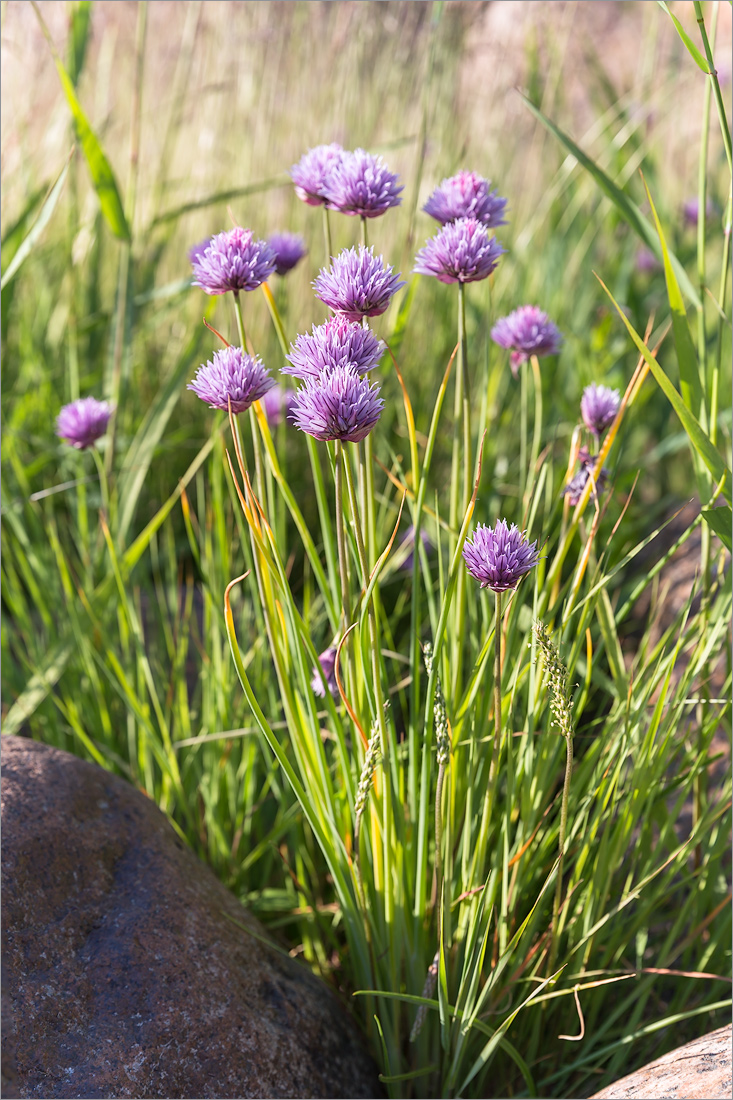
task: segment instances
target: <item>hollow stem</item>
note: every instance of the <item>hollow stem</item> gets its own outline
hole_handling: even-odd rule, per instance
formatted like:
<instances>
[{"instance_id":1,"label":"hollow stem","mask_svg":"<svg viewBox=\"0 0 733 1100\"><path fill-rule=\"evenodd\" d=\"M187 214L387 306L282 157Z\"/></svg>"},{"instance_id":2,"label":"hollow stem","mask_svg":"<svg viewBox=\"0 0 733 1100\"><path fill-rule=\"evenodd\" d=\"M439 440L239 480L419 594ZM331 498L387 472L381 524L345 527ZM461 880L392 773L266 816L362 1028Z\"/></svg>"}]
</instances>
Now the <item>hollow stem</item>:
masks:
<instances>
[{"instance_id":1,"label":"hollow stem","mask_svg":"<svg viewBox=\"0 0 733 1100\"><path fill-rule=\"evenodd\" d=\"M561 813L559 839L559 856L556 887L553 906L550 953L548 967L548 974L552 973L556 959L558 944L558 924L562 895L562 883L569 794L573 763L573 749L572 736L566 736L566 764L561 807Z\"/></svg>"},{"instance_id":2,"label":"hollow stem","mask_svg":"<svg viewBox=\"0 0 733 1100\"><path fill-rule=\"evenodd\" d=\"M330 229L329 212L325 204L322 207L322 217L325 251L325 266L329 265L331 260L332 252L331 233Z\"/></svg>"}]
</instances>

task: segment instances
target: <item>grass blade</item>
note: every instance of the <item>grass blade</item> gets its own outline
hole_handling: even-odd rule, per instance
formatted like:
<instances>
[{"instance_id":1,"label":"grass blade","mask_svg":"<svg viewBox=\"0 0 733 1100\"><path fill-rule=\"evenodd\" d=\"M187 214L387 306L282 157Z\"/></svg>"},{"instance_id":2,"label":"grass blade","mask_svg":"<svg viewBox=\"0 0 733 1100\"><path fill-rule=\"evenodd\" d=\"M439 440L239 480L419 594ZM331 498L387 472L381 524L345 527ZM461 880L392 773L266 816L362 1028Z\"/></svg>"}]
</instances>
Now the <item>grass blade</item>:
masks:
<instances>
[{"instance_id":1,"label":"grass blade","mask_svg":"<svg viewBox=\"0 0 733 1100\"><path fill-rule=\"evenodd\" d=\"M36 0L30 0L52 53L66 99L73 115L77 133L105 219L114 235L121 240L129 242L131 238L115 177L110 164L85 114L77 97L73 82L62 62L38 7Z\"/></svg>"}]
</instances>

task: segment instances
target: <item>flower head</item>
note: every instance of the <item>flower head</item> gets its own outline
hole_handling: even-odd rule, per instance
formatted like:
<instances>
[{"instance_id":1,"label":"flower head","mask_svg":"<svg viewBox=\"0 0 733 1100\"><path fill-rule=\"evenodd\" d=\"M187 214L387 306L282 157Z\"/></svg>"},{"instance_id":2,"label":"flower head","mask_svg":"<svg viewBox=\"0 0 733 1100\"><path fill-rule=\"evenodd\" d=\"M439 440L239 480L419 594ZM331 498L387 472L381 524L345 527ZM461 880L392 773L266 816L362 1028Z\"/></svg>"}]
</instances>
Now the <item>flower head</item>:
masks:
<instances>
[{"instance_id":1,"label":"flower head","mask_svg":"<svg viewBox=\"0 0 733 1100\"><path fill-rule=\"evenodd\" d=\"M211 238L207 238L193 245L188 251L188 256L189 260L192 265L200 260L203 256L207 247L210 244Z\"/></svg>"},{"instance_id":2,"label":"flower head","mask_svg":"<svg viewBox=\"0 0 733 1100\"><path fill-rule=\"evenodd\" d=\"M483 587L489 587L496 593L515 588L521 578L535 566L540 558L536 542L529 544L525 534L514 524L509 528L505 520L498 520L494 528L481 524L477 525L472 541L467 539L463 551L463 557L469 572Z\"/></svg>"},{"instance_id":3,"label":"flower head","mask_svg":"<svg viewBox=\"0 0 733 1100\"><path fill-rule=\"evenodd\" d=\"M340 365L322 374L317 378L307 378L304 386L296 393L290 419L299 429L321 441L334 440L357 442L365 438L376 424L384 407L384 402L378 397L379 386L370 384L367 378L360 377L350 365Z\"/></svg>"},{"instance_id":4,"label":"flower head","mask_svg":"<svg viewBox=\"0 0 733 1100\"><path fill-rule=\"evenodd\" d=\"M507 349L512 349L510 361L512 371L516 377L520 365L525 362L533 355L540 357L558 353L562 342L562 335L546 313L535 306L526 305L519 308L506 317L498 320L491 330L491 337L494 342Z\"/></svg>"},{"instance_id":5,"label":"flower head","mask_svg":"<svg viewBox=\"0 0 733 1100\"><path fill-rule=\"evenodd\" d=\"M496 191L491 191L491 182L473 172L461 171L457 175L443 180L440 186L435 189L422 209L443 225L464 217L471 217L483 224L487 228L495 227L507 223L503 216L508 200L499 196Z\"/></svg>"},{"instance_id":6,"label":"flower head","mask_svg":"<svg viewBox=\"0 0 733 1100\"><path fill-rule=\"evenodd\" d=\"M388 307L392 296L406 284L393 272L393 268L385 263L383 257L374 255L373 249L361 245L344 251L332 259L331 268L321 270L313 285L317 296L330 308L348 320L359 321L364 317L381 315Z\"/></svg>"},{"instance_id":7,"label":"flower head","mask_svg":"<svg viewBox=\"0 0 733 1100\"><path fill-rule=\"evenodd\" d=\"M337 646L331 645L318 656L318 661L328 688L334 698L338 698L339 693L335 675L335 664L337 652ZM326 697L322 679L318 669L314 665L311 686L314 694L321 698Z\"/></svg>"},{"instance_id":8,"label":"flower head","mask_svg":"<svg viewBox=\"0 0 733 1100\"><path fill-rule=\"evenodd\" d=\"M290 365L283 368L283 372L300 378L317 377L322 371L339 365L348 364L360 375L366 373L377 365L383 353L385 345L367 328L342 316L334 316L319 326L313 326L312 334L306 333L298 336L288 357Z\"/></svg>"},{"instance_id":9,"label":"flower head","mask_svg":"<svg viewBox=\"0 0 733 1100\"><path fill-rule=\"evenodd\" d=\"M618 391L609 387L592 383L584 389L580 405L583 422L592 433L598 436L614 421L620 405L620 396Z\"/></svg>"},{"instance_id":10,"label":"flower head","mask_svg":"<svg viewBox=\"0 0 733 1100\"><path fill-rule=\"evenodd\" d=\"M595 468L596 456L592 455L586 447L580 447L578 455L579 470L566 485L561 495L567 496L572 507L577 505L590 478ZM595 484L591 494L596 497L605 491L609 475L608 471L604 466L595 477Z\"/></svg>"},{"instance_id":11,"label":"flower head","mask_svg":"<svg viewBox=\"0 0 733 1100\"><path fill-rule=\"evenodd\" d=\"M62 407L56 421L56 434L71 446L80 450L89 448L101 437L105 434L112 411L112 407L108 401L100 401L92 397L85 397L77 400Z\"/></svg>"},{"instance_id":12,"label":"flower head","mask_svg":"<svg viewBox=\"0 0 733 1100\"><path fill-rule=\"evenodd\" d=\"M337 143L316 146L303 155L298 163L291 167L290 174L295 186L296 195L309 205L322 205L326 203L323 189L327 175L344 154L342 147Z\"/></svg>"},{"instance_id":13,"label":"flower head","mask_svg":"<svg viewBox=\"0 0 733 1100\"><path fill-rule=\"evenodd\" d=\"M643 247L638 249L635 255L635 267L637 271L644 273L650 273L660 270L662 265L655 254L648 248Z\"/></svg>"},{"instance_id":14,"label":"flower head","mask_svg":"<svg viewBox=\"0 0 733 1100\"><path fill-rule=\"evenodd\" d=\"M484 225L474 218L461 218L445 225L417 254L414 272L434 276L443 283L465 283L485 279L495 268L501 255L506 251L494 238L490 237Z\"/></svg>"},{"instance_id":15,"label":"flower head","mask_svg":"<svg viewBox=\"0 0 733 1100\"><path fill-rule=\"evenodd\" d=\"M242 348L231 346L215 352L212 360L199 367L194 379L187 387L211 407L228 411L230 401L233 414L244 412L256 401L261 399L276 383L259 358L254 358L245 353Z\"/></svg>"},{"instance_id":16,"label":"flower head","mask_svg":"<svg viewBox=\"0 0 733 1100\"><path fill-rule=\"evenodd\" d=\"M202 254L193 260L194 284L202 288L209 295L219 295L228 292L250 291L258 287L269 278L275 269L275 254L266 241L255 239L251 230L236 227L231 230L214 236Z\"/></svg>"},{"instance_id":17,"label":"flower head","mask_svg":"<svg viewBox=\"0 0 733 1100\"><path fill-rule=\"evenodd\" d=\"M388 169L382 157L367 153L364 149L359 148L352 152L347 152L333 162L324 183L323 192L330 208L348 215L358 215L369 218L380 216L390 208L400 204L403 187L398 184L398 176Z\"/></svg>"},{"instance_id":18,"label":"flower head","mask_svg":"<svg viewBox=\"0 0 733 1100\"><path fill-rule=\"evenodd\" d=\"M269 237L267 243L275 255L275 273L282 276L292 270L307 253L305 242L301 236L287 232L273 234Z\"/></svg>"},{"instance_id":19,"label":"flower head","mask_svg":"<svg viewBox=\"0 0 733 1100\"><path fill-rule=\"evenodd\" d=\"M698 197L692 197L684 201L682 207L683 221L688 227L693 228L697 226L700 212L700 205ZM705 205L705 215L706 219L711 217L714 212L714 208L711 200L707 197Z\"/></svg>"},{"instance_id":20,"label":"flower head","mask_svg":"<svg viewBox=\"0 0 733 1100\"><path fill-rule=\"evenodd\" d=\"M268 423L272 427L279 426L284 414L287 418L292 411L295 395L295 391L289 388L285 389L276 384L266 392L262 400L263 406Z\"/></svg>"}]
</instances>

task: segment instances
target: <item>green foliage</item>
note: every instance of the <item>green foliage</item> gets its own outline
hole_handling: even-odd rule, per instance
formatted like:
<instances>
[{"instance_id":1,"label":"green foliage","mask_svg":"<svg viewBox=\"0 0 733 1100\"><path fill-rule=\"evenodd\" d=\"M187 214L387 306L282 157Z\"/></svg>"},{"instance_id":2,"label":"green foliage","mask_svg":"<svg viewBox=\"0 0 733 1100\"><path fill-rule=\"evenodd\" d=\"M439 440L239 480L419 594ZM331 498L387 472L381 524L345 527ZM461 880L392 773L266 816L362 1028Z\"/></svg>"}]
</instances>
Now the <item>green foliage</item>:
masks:
<instances>
[{"instance_id":1,"label":"green foliage","mask_svg":"<svg viewBox=\"0 0 733 1100\"><path fill-rule=\"evenodd\" d=\"M730 779L719 744L730 731L730 540L731 504L729 243L708 220L694 243L678 222L685 183L670 176L658 124L642 122L598 52L582 70L590 129L573 117L559 17L527 44L531 98L508 123L504 101L477 127L461 87L482 5L284 5L276 22L270 5L181 5L174 73L158 71L154 4L148 40L143 19L119 79L136 88L127 119L94 109L106 96L93 6L72 6L65 66L53 55L92 180L72 158L54 184L28 166L8 181L3 234L2 632L3 728L76 752L122 774L159 804L181 836L291 950L353 997L390 1096L582 1096L728 1016L730 971ZM284 170L310 145L331 139L384 152L406 183L403 206L369 225L370 240L405 276L431 226L419 209L433 184L464 165L489 176L510 202L512 224L499 233L509 250L490 282L467 286L461 309L452 288L416 276L377 327L392 349L378 369L387 408L368 446L336 452L254 413L233 425L186 393L185 383L218 343L201 316L231 341L237 330L230 301L205 298L187 279L186 248L235 219L262 234L286 226L305 234L310 257L263 295L244 295L248 334L268 366L281 367L288 342L323 316L309 286L324 258L320 213L296 201ZM542 544L541 562L504 603L497 640L494 601L465 575L460 549L473 524L506 516ZM561 494L581 437L577 404L591 380L620 389L623 408L599 447L612 487L596 502L589 484L574 509ZM497 317L528 301L542 305L566 335L562 354L515 380L488 332ZM664 118L681 110L685 67L702 82L665 14L651 4L642 49L654 60L656 36L666 34L671 59L640 71L638 94ZM86 393L114 400L116 420L97 457L62 446L52 433L59 406ZM557 733L532 621L551 631L575 753ZM311 685L317 654L337 639L346 700L315 697ZM703 190L723 205L730 191L726 141L712 135L702 160ZM669 564L695 543L700 571L680 602L668 599ZM342 518L352 619L343 624L337 529ZM330 217L335 251L357 239L357 219ZM634 268L639 239L664 262L658 273ZM693 493L704 508L685 531L675 516ZM124 209L110 165L129 159ZM408 522L416 529L412 566L400 541ZM316 49L329 83L311 79Z\"/></svg>"}]
</instances>

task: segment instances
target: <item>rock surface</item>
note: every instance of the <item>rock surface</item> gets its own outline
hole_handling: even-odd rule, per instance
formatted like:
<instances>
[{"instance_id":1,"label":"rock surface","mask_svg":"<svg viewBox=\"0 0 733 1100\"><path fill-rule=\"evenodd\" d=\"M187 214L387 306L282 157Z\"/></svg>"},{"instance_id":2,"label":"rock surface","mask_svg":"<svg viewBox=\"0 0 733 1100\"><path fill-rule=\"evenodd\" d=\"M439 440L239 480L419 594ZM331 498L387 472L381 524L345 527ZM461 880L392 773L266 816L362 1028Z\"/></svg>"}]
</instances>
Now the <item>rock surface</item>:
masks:
<instances>
[{"instance_id":1,"label":"rock surface","mask_svg":"<svg viewBox=\"0 0 733 1100\"><path fill-rule=\"evenodd\" d=\"M732 1028L728 1025L671 1052L595 1094L590 1100L648 1100L652 1098L667 1100L724 1100L731 1097L732 1082L731 1053Z\"/></svg>"},{"instance_id":2,"label":"rock surface","mask_svg":"<svg viewBox=\"0 0 733 1100\"><path fill-rule=\"evenodd\" d=\"M375 1069L344 1006L321 981L269 942L267 933L181 841L155 805L122 780L67 753L18 737L2 737L2 839L3 1043L4 1097L372 1097L383 1095Z\"/></svg>"}]
</instances>

